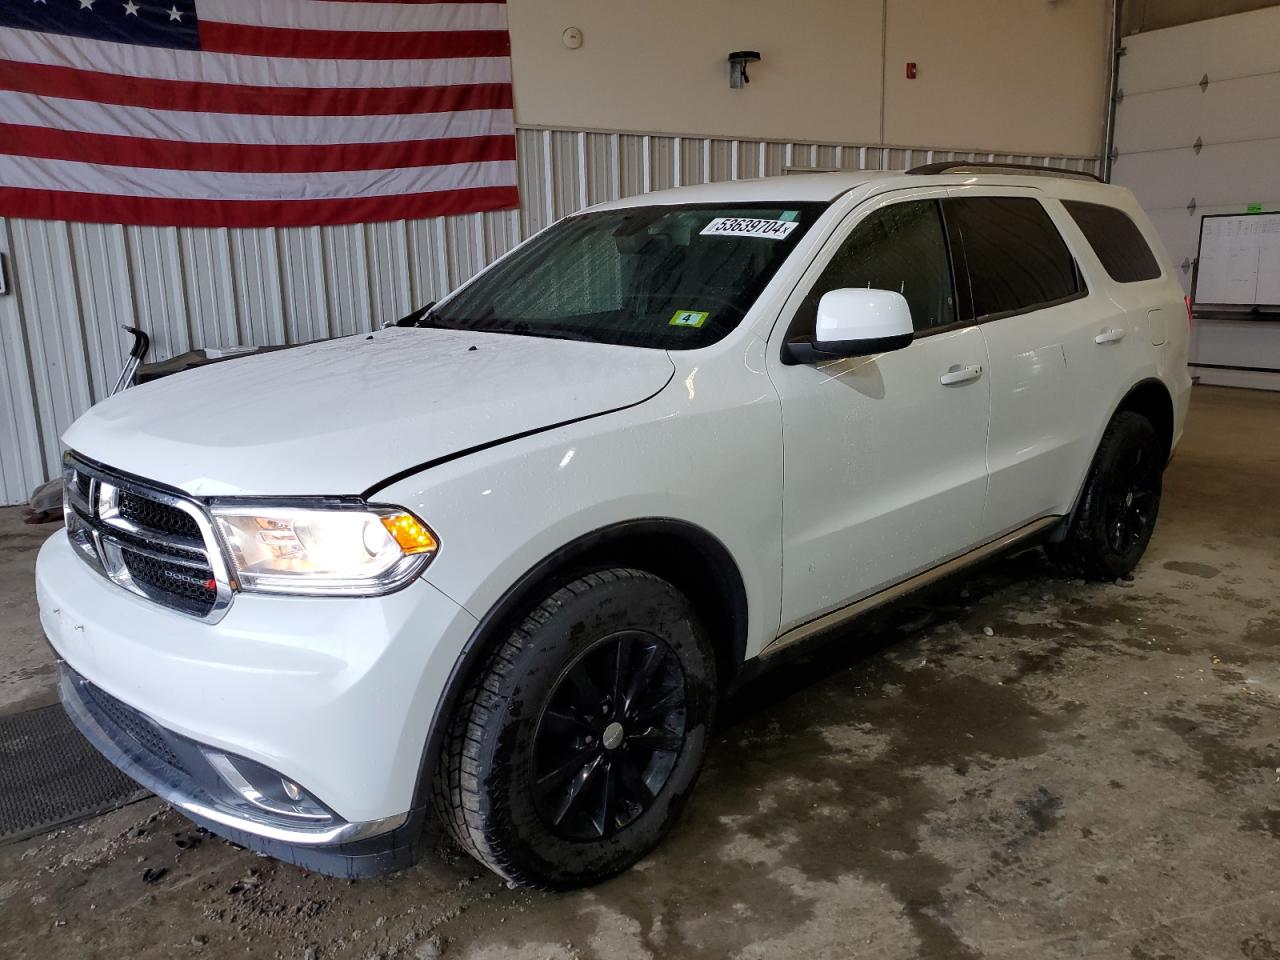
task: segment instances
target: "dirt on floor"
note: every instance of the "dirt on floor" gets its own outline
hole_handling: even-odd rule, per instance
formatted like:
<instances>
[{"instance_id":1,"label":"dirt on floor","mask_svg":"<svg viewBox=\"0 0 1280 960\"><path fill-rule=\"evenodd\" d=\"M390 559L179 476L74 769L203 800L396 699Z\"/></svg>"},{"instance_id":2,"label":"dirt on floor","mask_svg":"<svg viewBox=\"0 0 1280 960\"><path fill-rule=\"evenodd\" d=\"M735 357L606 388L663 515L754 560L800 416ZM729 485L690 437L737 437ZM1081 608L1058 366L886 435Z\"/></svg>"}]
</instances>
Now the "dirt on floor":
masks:
<instances>
[{"instance_id":1,"label":"dirt on floor","mask_svg":"<svg viewBox=\"0 0 1280 960\"><path fill-rule=\"evenodd\" d=\"M558 896L511 889L445 842L415 869L374 881L340 882L250 854L200 832L153 799L52 835L0 849L0 956L7 958L528 958L853 958L1097 957L1280 960L1280 395L1197 388L1187 436L1167 476L1162 521L1133 582L1097 585L1059 577L1038 551L1008 558L856 626L757 681L727 706L703 777L684 818L660 850L627 874L593 889ZM3 617L31 617L30 599L8 594L12 553L6 553Z\"/></svg>"},{"instance_id":2,"label":"dirt on floor","mask_svg":"<svg viewBox=\"0 0 1280 960\"><path fill-rule=\"evenodd\" d=\"M39 625L33 579L34 559L40 545L55 531L61 529L60 524L29 525L23 522L23 510L19 508L0 508L0 714L15 712L56 702L54 662Z\"/></svg>"}]
</instances>

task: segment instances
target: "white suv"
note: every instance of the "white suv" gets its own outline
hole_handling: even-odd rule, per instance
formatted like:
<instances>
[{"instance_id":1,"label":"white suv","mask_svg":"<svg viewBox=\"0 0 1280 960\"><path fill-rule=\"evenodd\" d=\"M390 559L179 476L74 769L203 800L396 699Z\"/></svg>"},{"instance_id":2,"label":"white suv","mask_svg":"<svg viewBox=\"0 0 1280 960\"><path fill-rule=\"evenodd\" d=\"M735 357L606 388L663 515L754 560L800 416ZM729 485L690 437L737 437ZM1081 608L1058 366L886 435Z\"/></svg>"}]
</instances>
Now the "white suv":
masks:
<instances>
[{"instance_id":1,"label":"white suv","mask_svg":"<svg viewBox=\"0 0 1280 960\"><path fill-rule=\"evenodd\" d=\"M254 849L335 875L369 875L413 862L432 809L476 858L511 881L562 889L621 872L657 844L688 797L702 763L717 700L773 653L965 564L1038 540L1080 576L1125 577L1142 556L1157 515L1163 469L1181 433L1189 391L1185 302L1151 227L1128 192L1075 176L948 166L901 173L820 174L692 187L600 205L542 231L447 298L385 330L212 366L129 390L94 407L66 432L66 530L44 544L37 569L42 623L61 661L62 700L81 730L120 767L207 828Z\"/></svg>"}]
</instances>

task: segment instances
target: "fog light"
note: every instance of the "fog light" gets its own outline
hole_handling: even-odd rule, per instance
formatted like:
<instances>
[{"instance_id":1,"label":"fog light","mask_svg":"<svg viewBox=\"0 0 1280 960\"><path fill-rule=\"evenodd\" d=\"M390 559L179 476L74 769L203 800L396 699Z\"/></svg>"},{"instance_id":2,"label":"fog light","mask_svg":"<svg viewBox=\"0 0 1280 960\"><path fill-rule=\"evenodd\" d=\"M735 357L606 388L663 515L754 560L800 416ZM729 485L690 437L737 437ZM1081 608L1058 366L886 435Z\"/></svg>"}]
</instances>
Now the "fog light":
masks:
<instances>
[{"instance_id":1,"label":"fog light","mask_svg":"<svg viewBox=\"0 0 1280 960\"><path fill-rule=\"evenodd\" d=\"M205 748L204 753L210 764L224 782L244 800L259 809L281 818L303 820L314 823L334 820L334 815L299 785L267 767L254 761Z\"/></svg>"}]
</instances>

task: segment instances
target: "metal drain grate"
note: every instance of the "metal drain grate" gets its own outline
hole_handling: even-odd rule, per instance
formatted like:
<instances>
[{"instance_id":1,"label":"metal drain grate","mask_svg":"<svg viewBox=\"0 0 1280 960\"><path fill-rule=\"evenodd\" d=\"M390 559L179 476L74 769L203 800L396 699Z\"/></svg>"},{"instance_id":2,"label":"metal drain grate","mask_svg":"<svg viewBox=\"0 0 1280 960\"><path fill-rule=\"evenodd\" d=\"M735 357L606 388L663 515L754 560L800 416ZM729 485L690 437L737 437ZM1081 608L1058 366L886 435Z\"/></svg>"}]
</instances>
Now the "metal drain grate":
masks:
<instances>
[{"instance_id":1,"label":"metal drain grate","mask_svg":"<svg viewBox=\"0 0 1280 960\"><path fill-rule=\"evenodd\" d=\"M60 704L0 717L0 843L16 841L123 806L147 795L147 791L108 762L75 728Z\"/></svg>"}]
</instances>

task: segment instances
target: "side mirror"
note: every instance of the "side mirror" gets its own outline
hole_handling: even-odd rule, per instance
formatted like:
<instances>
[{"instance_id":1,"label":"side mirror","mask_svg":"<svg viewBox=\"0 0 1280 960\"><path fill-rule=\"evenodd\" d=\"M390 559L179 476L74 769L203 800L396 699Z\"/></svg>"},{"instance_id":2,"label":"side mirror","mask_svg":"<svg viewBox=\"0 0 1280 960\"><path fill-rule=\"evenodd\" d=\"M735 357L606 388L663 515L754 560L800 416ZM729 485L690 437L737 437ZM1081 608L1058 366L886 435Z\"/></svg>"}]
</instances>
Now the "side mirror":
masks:
<instances>
[{"instance_id":1,"label":"side mirror","mask_svg":"<svg viewBox=\"0 0 1280 960\"><path fill-rule=\"evenodd\" d=\"M826 359L872 355L900 349L911 343L914 335L909 305L901 294L891 291L857 288L845 288L830 291L823 295L818 305L814 340L810 341L792 341L787 344L785 359L792 364L814 363Z\"/></svg>"}]
</instances>

